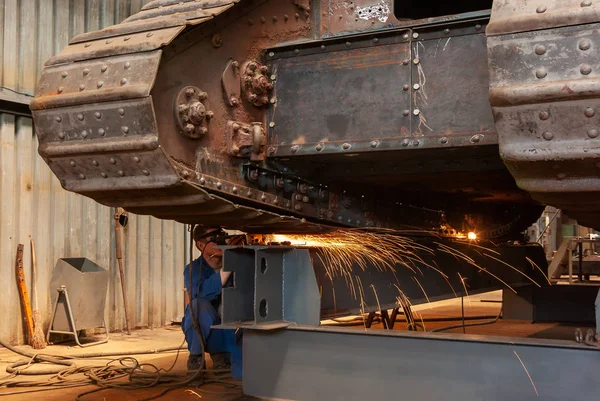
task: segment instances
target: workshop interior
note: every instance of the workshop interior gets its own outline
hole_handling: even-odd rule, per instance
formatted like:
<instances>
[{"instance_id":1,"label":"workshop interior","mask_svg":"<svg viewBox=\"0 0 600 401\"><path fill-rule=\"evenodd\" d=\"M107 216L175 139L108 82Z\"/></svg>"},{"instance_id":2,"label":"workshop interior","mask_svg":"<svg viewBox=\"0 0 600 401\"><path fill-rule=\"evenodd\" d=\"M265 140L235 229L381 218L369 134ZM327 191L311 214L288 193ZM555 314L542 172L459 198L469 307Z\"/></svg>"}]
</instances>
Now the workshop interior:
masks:
<instances>
[{"instance_id":1,"label":"workshop interior","mask_svg":"<svg viewBox=\"0 0 600 401\"><path fill-rule=\"evenodd\" d=\"M395 399L454 400L597 399L600 389L600 171L600 0L482 0L478 1L350 0L3 0L0 12L0 284L0 399L97 400L345 400Z\"/></svg>"}]
</instances>

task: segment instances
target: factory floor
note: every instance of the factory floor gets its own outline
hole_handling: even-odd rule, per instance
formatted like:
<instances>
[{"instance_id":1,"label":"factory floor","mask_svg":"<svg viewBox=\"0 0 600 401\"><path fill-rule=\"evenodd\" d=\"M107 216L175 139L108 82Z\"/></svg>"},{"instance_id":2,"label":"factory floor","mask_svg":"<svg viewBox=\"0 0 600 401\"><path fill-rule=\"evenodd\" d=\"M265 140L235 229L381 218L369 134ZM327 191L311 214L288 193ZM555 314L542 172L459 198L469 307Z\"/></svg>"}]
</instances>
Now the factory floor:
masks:
<instances>
[{"instance_id":1,"label":"factory floor","mask_svg":"<svg viewBox=\"0 0 600 401\"><path fill-rule=\"evenodd\" d=\"M144 350L179 346L183 339L180 327L173 326L160 329L148 330L135 330L130 337L122 333L113 333L108 343L83 349L71 344L51 345L42 352L55 355L78 354L93 352L111 352ZM532 323L521 321L512 321L499 319L496 323L466 328L467 334L556 339L574 341L575 330L577 326L563 325L552 323ZM201 387L184 387L175 389L157 400L194 400L200 398L206 401L232 401L254 399L243 395L238 382L230 380L228 384L208 384ZM460 320L430 321L461 316L461 299L452 299L413 307L414 318L422 323L428 331L437 328L460 324ZM485 316L482 320L467 321L467 323L489 321L500 312L502 295L500 291L472 296L464 299L465 317ZM141 390L105 390L84 396L81 401L139 400L158 394L161 390L155 387ZM52 401L65 400L75 400L77 395L98 387L88 386L16 395L11 395L5 398L15 401L41 399ZM159 368L168 369L175 361L176 351L158 354L138 355L134 357L141 363L150 363ZM0 349L0 372L4 373L6 365L22 358L5 349ZM186 373L187 350L182 350L171 373ZM108 360L78 360L76 364L105 364ZM406 330L406 323L401 321L404 317L399 315L394 330ZM25 389L14 388L0 389L0 401L7 392L19 392ZM336 324L352 321L352 317L323 322L327 324ZM460 333L464 330L460 327L446 332ZM382 328L381 323L375 323L372 328ZM46 380L48 376L37 376L37 380ZM31 380L21 375L17 380ZM363 323L358 322L356 327L361 328ZM354 317L354 322L363 319ZM22 348L31 351L29 347ZM209 361L209 367L213 364Z\"/></svg>"}]
</instances>

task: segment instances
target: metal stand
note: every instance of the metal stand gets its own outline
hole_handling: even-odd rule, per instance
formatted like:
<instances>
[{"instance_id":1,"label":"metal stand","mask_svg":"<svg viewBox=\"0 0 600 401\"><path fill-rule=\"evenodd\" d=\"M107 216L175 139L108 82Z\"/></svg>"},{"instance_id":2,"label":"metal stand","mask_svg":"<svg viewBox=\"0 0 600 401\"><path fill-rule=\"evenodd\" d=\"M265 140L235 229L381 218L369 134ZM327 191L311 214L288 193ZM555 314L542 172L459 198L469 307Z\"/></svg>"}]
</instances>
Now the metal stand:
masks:
<instances>
[{"instance_id":1,"label":"metal stand","mask_svg":"<svg viewBox=\"0 0 600 401\"><path fill-rule=\"evenodd\" d=\"M50 343L50 334L60 334L73 335L77 344L81 347L87 347L108 342L109 338L109 330L104 320L103 321L103 327L106 332L106 338L99 341L82 344L79 340L77 330L73 316L66 286L62 286L57 289L59 293L54 307L50 325L47 334L47 342ZM63 306L67 321L70 328L70 331L60 330L55 330L53 329L59 305Z\"/></svg>"}]
</instances>

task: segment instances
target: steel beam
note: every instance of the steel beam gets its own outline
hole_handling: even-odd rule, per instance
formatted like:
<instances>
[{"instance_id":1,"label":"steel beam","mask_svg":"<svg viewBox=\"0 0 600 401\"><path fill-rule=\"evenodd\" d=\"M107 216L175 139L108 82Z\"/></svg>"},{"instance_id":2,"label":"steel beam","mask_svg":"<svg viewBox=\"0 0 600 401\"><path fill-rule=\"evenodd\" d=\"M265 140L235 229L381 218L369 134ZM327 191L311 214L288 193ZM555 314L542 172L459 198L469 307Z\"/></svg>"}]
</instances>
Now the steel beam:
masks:
<instances>
[{"instance_id":1,"label":"steel beam","mask_svg":"<svg viewBox=\"0 0 600 401\"><path fill-rule=\"evenodd\" d=\"M599 356L598 349L559 341L486 337L470 335L416 333L378 330L297 327L278 331L247 331L244 335L244 393L253 396L301 401L324 400L362 401L369 400L433 400L456 401L481 400L529 400L538 397L545 400L596 400L600 391L600 383L597 379Z\"/></svg>"}]
</instances>

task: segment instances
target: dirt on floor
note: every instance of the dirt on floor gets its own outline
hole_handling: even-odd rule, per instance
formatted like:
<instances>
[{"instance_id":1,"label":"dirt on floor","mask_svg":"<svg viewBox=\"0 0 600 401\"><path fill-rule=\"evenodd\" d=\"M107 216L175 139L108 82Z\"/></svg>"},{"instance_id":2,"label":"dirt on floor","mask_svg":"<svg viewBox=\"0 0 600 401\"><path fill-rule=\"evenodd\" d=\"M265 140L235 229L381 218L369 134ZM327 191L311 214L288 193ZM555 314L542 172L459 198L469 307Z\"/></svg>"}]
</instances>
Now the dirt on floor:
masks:
<instances>
[{"instance_id":1,"label":"dirt on floor","mask_svg":"<svg viewBox=\"0 0 600 401\"><path fill-rule=\"evenodd\" d=\"M106 353L125 352L130 353L140 363L147 363L163 369L173 368L169 373L180 375L183 380L188 374L186 364L188 356L180 326L171 326L159 329L134 330L131 336L121 333L111 333L109 343L82 348L72 343L51 345L38 353L57 355L78 355L90 353ZM170 400L192 400L219 401L252 400L242 395L241 382L233 379L225 379L226 383L206 384L199 388L194 385L185 386L171 391L156 399L161 401ZM32 400L59 401L75 400L80 394L100 387L92 385L60 389L32 393L28 392L17 394L33 388L0 388L0 400L5 399L13 401L28 401ZM165 389L160 387L135 390L107 389L81 397L81 401L127 401L140 400L160 394ZM24 358L6 349L0 348L0 381L6 380L6 369L8 365ZM76 359L76 366L104 366L117 356L92 359ZM179 354L175 351L135 355L135 353L144 350L153 350L183 346ZM47 380L52 376L25 376L21 375L11 380L31 380L39 383ZM28 346L17 347L28 352L37 352ZM213 367L210 358L207 362L208 369ZM154 370L149 366L143 369Z\"/></svg>"}]
</instances>

